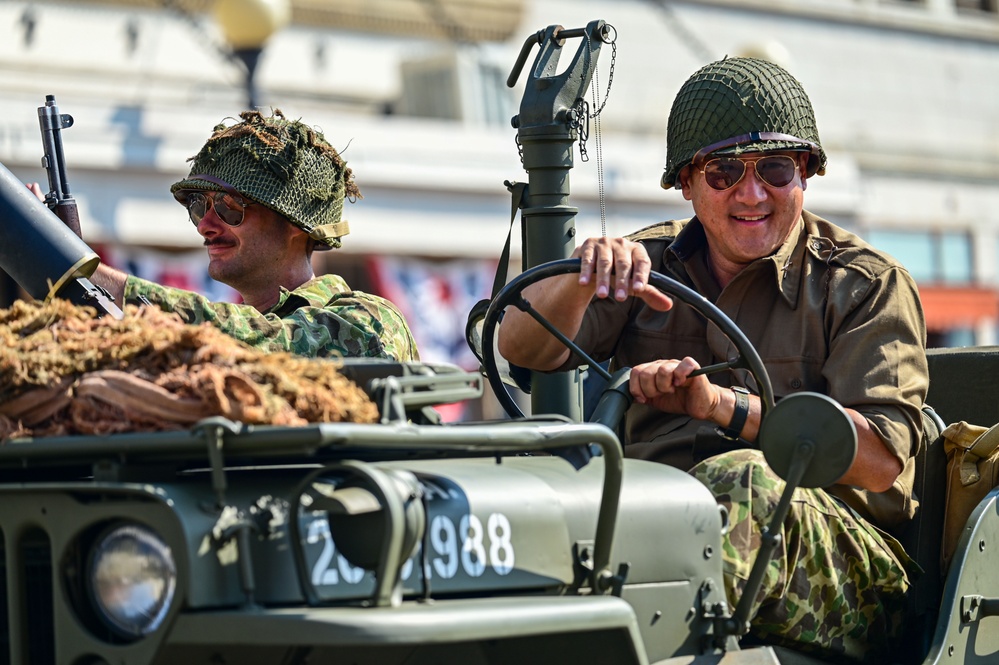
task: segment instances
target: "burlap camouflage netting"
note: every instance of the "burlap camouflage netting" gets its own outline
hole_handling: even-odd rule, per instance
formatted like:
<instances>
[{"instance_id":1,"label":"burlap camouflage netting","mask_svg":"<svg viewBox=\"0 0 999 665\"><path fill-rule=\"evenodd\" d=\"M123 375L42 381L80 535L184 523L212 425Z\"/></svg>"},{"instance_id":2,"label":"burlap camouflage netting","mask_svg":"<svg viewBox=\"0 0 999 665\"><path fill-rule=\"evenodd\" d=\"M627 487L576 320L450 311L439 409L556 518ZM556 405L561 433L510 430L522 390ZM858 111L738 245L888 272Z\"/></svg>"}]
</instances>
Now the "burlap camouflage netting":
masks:
<instances>
[{"instance_id":1,"label":"burlap camouflage netting","mask_svg":"<svg viewBox=\"0 0 999 665\"><path fill-rule=\"evenodd\" d=\"M721 141L753 132L778 132L821 145L812 106L801 84L784 69L770 62L752 58L730 58L709 64L694 73L682 86L673 103L668 120L667 135L667 158L662 187L672 187L680 171L700 149ZM768 150L800 148L801 144L776 141L762 141L755 143L747 143L717 152L732 154ZM818 158L809 163L809 175L824 172L827 157L820 147Z\"/></svg>"},{"instance_id":2,"label":"burlap camouflage netting","mask_svg":"<svg viewBox=\"0 0 999 665\"><path fill-rule=\"evenodd\" d=\"M196 326L182 323L178 317L153 307L127 307L125 319L97 318L95 311L57 299L44 305L17 301L10 309L0 310L0 441L14 437L172 430L187 428L204 417L220 416L249 424L301 425L311 422L375 422L378 409L359 387L340 374L334 361L307 359L284 353L265 353L249 348L207 324Z\"/></svg>"},{"instance_id":3,"label":"burlap camouflage netting","mask_svg":"<svg viewBox=\"0 0 999 665\"><path fill-rule=\"evenodd\" d=\"M286 119L279 109L267 118L257 111L245 111L240 116L242 121L233 125L219 124L198 154L193 159L189 177L174 184L170 190L181 203L186 203L187 192L191 190L223 190L219 184L196 176L212 176L229 184L246 197L279 213L323 245L330 247L340 247L340 237L348 232L347 224L342 219L344 197L354 200L361 197L350 168L320 132L300 122Z\"/></svg>"}]
</instances>

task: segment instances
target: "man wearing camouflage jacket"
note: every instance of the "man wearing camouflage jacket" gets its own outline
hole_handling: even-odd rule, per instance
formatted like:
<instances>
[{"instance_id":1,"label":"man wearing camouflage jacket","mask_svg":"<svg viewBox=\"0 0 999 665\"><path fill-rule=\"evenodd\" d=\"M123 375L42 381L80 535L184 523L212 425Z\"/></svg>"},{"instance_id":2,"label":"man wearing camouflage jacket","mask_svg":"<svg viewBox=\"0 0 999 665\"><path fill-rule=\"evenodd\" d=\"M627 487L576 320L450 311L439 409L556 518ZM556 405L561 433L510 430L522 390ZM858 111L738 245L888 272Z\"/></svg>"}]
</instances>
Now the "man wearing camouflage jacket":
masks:
<instances>
[{"instance_id":1,"label":"man wearing camouflage jacket","mask_svg":"<svg viewBox=\"0 0 999 665\"><path fill-rule=\"evenodd\" d=\"M540 313L599 362L610 358L614 367L632 367L629 388L635 402L625 417L625 454L686 468L709 488L730 514L722 551L728 601L736 605L784 485L755 447L761 421L761 401L745 369L691 376L695 369L729 360L730 342L700 316L648 285L650 270L668 275L710 299L740 327L759 352L778 398L799 391L820 392L839 402L854 423L858 440L857 459L833 487L796 490L754 605L749 637L819 654L832 661L890 662L898 644L912 564L899 543L882 531L902 525L915 514L914 459L921 440L921 408L928 386L924 322L915 282L898 262L846 231L802 209L808 177L824 173L826 162L811 105L800 83L778 65L751 58L731 58L706 65L687 80L673 103L667 126L667 162L661 185L680 189L695 211L693 219L654 225L627 238L589 238L574 251L582 270L525 289L524 295ZM500 329L499 350L512 364L544 371L567 370L583 362L523 312L510 307Z\"/></svg>"},{"instance_id":2,"label":"man wearing camouflage jacket","mask_svg":"<svg viewBox=\"0 0 999 665\"><path fill-rule=\"evenodd\" d=\"M253 110L241 114L242 121L231 125L220 124L193 160L190 176L170 187L176 199L185 206L207 249L210 277L239 291L243 304L218 303L191 292L162 286L102 265L92 279L110 292L116 303L149 303L178 314L188 323L209 322L233 337L260 349L291 352L308 357L357 356L407 361L419 359L415 341L401 313L392 303L379 297L351 290L339 275L314 275L311 262L312 251L338 248L349 227L342 217L344 198L357 199L360 195L351 171L321 133L298 121L288 121L279 110L268 118Z\"/></svg>"}]
</instances>

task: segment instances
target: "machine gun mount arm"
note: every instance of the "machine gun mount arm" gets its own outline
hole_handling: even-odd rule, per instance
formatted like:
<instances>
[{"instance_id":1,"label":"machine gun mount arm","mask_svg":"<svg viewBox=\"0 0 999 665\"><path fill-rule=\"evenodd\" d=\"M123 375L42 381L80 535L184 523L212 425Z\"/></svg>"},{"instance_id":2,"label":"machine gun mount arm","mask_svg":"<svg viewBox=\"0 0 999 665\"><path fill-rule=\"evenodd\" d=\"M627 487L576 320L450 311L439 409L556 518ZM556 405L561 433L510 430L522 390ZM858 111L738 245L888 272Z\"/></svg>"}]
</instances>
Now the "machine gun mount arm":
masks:
<instances>
[{"instance_id":1,"label":"machine gun mount arm","mask_svg":"<svg viewBox=\"0 0 999 665\"><path fill-rule=\"evenodd\" d=\"M581 119L577 105L585 96L594 74L601 47L613 41L616 31L602 20L593 20L583 28L566 29L559 25L553 25L532 35L525 42L507 82L509 87L515 85L536 42L540 47L527 81L519 112L512 121L522 153L523 166L529 175L528 187L521 201L524 255L522 264L527 268L569 257L575 247L575 218L577 209L569 205L569 171L573 166L573 144L577 138ZM531 393L534 413L557 413L575 420L581 420L581 389L577 372L558 375L533 375ZM580 38L580 43L570 63L561 73L557 73L563 47L570 38Z\"/></svg>"}]
</instances>

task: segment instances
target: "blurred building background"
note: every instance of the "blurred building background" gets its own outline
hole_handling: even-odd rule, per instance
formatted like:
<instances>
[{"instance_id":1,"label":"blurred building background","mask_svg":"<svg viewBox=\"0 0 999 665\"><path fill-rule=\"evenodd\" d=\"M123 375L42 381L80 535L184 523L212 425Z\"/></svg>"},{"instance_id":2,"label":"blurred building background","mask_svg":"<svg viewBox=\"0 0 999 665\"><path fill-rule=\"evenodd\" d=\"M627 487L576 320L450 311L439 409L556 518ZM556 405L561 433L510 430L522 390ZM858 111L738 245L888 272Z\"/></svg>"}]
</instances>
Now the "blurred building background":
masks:
<instances>
[{"instance_id":1,"label":"blurred building background","mask_svg":"<svg viewBox=\"0 0 999 665\"><path fill-rule=\"evenodd\" d=\"M281 11L279 0L0 0L0 161L25 181L45 183L37 111L49 93L76 123L62 132L71 188L78 201L86 239L109 261L143 276L228 298L233 294L208 279L199 238L168 191L218 122L245 109L252 99L263 109L277 108L322 130L353 167L364 198L345 210L352 227L342 250L317 254L317 270L341 273L354 288L388 295L407 312L426 358L470 364L462 336L467 309L488 292L509 227L510 203L504 180L526 180L509 120L517 112L522 90L504 85L525 39L551 24L580 28L595 18L611 23L618 33L613 73L610 48L603 49L595 81L601 96L612 84L601 119L607 234L623 234L663 219L690 216L680 192L661 190L666 115L676 90L695 68L726 55L759 55L780 62L802 81L812 100L830 162L827 176L809 180L806 208L855 232L901 259L919 281L933 346L996 344L999 321L999 20L996 0L289 0L287 23L275 21L276 33L255 29ZM579 234L601 234L596 161L579 160L570 178ZM8 303L14 291L8 282L0 293ZM514 228L514 257L519 255L519 234Z\"/></svg>"}]
</instances>

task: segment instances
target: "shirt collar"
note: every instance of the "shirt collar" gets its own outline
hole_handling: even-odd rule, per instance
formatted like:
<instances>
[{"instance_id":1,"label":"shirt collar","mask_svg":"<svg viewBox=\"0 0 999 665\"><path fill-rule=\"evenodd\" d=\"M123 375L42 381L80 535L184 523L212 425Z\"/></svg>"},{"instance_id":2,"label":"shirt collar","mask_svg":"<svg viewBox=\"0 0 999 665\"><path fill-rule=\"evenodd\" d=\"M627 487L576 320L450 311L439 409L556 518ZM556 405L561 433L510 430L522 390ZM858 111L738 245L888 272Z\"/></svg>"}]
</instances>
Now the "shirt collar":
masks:
<instances>
[{"instance_id":1,"label":"shirt collar","mask_svg":"<svg viewBox=\"0 0 999 665\"><path fill-rule=\"evenodd\" d=\"M280 286L278 302L266 312L283 316L302 307L312 307L321 308L328 304L333 296L349 292L350 288L341 276L329 274L316 277L292 290Z\"/></svg>"},{"instance_id":2,"label":"shirt collar","mask_svg":"<svg viewBox=\"0 0 999 665\"><path fill-rule=\"evenodd\" d=\"M804 261L806 228L800 216L796 225L780 248L772 255L763 259L773 265L773 274L778 289L791 309L796 308L800 293L802 272Z\"/></svg>"},{"instance_id":3,"label":"shirt collar","mask_svg":"<svg viewBox=\"0 0 999 665\"><path fill-rule=\"evenodd\" d=\"M697 217L693 217L686 223L666 250L673 253L680 261L685 263L691 259L695 254L706 248L706 236L704 232L703 227Z\"/></svg>"},{"instance_id":4,"label":"shirt collar","mask_svg":"<svg viewBox=\"0 0 999 665\"><path fill-rule=\"evenodd\" d=\"M694 289L714 303L720 294L719 286L708 268L707 255L707 242L702 223L694 216L683 227L677 234L673 241L665 250L664 264L668 266L670 259L669 255L671 252L675 260L683 264L683 270L689 278Z\"/></svg>"},{"instance_id":5,"label":"shirt collar","mask_svg":"<svg viewBox=\"0 0 999 665\"><path fill-rule=\"evenodd\" d=\"M790 307L796 307L801 287L801 274L806 248L811 249L813 242L805 242L807 233L803 219L799 218L796 226L785 241L774 254L762 258L749 265L743 272L763 269L763 266L772 266L771 274L777 288ZM666 250L682 262L698 288L705 296L711 298L709 290L713 292L718 287L708 288L699 277L707 268L702 260L691 261L705 254L707 249L707 242L703 227L698 218L694 217L680 231ZM709 283L715 285L715 280L711 279ZM822 247L815 247L817 253Z\"/></svg>"}]
</instances>

